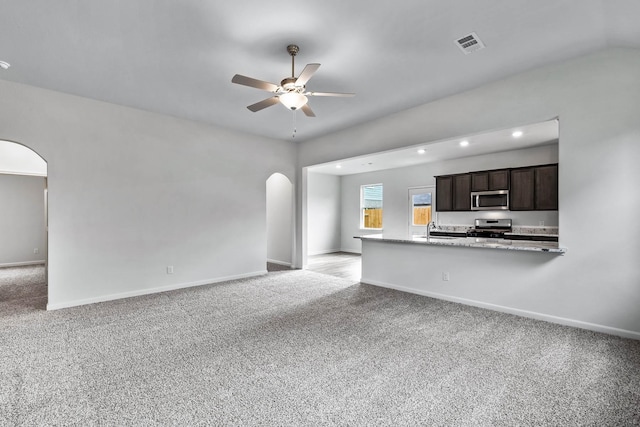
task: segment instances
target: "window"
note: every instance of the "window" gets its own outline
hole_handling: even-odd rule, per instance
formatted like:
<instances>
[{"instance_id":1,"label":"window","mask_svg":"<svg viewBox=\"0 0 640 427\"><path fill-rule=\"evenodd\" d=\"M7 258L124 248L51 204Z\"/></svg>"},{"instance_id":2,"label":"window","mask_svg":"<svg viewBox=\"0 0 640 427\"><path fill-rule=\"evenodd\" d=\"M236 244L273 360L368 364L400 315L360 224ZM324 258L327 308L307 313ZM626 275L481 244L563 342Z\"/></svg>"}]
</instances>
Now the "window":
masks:
<instances>
[{"instance_id":1,"label":"window","mask_svg":"<svg viewBox=\"0 0 640 427\"><path fill-rule=\"evenodd\" d=\"M375 184L373 185L365 185L361 186L361 228L368 229L382 229L383 209L383 184Z\"/></svg>"}]
</instances>

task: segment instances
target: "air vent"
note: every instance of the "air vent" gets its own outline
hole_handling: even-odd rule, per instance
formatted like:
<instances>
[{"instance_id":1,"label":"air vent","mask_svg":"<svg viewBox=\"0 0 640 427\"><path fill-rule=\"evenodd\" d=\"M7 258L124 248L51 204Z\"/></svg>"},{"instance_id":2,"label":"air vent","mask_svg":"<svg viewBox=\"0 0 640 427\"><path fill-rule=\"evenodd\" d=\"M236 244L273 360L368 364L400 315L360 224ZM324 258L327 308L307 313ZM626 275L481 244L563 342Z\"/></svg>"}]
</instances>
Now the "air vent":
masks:
<instances>
[{"instance_id":1,"label":"air vent","mask_svg":"<svg viewBox=\"0 0 640 427\"><path fill-rule=\"evenodd\" d=\"M466 54L468 54L481 49L485 48L484 44L479 38L475 32L473 32L468 35L456 40L455 42L458 47Z\"/></svg>"}]
</instances>

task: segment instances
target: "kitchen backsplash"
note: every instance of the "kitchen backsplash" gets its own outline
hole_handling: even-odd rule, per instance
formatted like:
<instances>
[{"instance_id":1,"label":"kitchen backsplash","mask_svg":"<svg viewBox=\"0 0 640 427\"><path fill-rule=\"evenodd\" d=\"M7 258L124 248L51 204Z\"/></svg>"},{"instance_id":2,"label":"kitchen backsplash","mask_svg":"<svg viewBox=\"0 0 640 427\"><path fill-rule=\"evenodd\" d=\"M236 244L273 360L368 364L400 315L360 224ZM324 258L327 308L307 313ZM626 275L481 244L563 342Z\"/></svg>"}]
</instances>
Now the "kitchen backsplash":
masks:
<instances>
[{"instance_id":1,"label":"kitchen backsplash","mask_svg":"<svg viewBox=\"0 0 640 427\"><path fill-rule=\"evenodd\" d=\"M512 226L512 234L520 234L543 235L558 235L559 231L559 227L555 226ZM470 225L443 225L438 227L439 230L451 232L465 232L474 226Z\"/></svg>"},{"instance_id":2,"label":"kitchen backsplash","mask_svg":"<svg viewBox=\"0 0 640 427\"><path fill-rule=\"evenodd\" d=\"M532 234L553 235L559 235L559 227L555 226L512 226L512 233L517 234Z\"/></svg>"}]
</instances>

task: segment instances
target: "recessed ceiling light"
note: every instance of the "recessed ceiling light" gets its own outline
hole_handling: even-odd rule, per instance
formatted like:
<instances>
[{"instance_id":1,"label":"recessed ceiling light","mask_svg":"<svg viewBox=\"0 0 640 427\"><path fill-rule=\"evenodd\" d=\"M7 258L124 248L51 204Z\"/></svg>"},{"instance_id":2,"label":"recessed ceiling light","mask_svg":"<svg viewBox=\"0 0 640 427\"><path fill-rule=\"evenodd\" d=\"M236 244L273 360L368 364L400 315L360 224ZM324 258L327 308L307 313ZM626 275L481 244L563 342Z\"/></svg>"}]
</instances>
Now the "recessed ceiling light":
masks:
<instances>
[{"instance_id":1,"label":"recessed ceiling light","mask_svg":"<svg viewBox=\"0 0 640 427\"><path fill-rule=\"evenodd\" d=\"M339 164L337 164L336 167L338 169L342 168L343 167Z\"/></svg>"},{"instance_id":2,"label":"recessed ceiling light","mask_svg":"<svg viewBox=\"0 0 640 427\"><path fill-rule=\"evenodd\" d=\"M461 145L459 146L465 147L469 145L469 141L465 140L461 141L459 144Z\"/></svg>"},{"instance_id":3,"label":"recessed ceiling light","mask_svg":"<svg viewBox=\"0 0 640 427\"><path fill-rule=\"evenodd\" d=\"M10 64L4 61L0 61L0 68L4 69L5 70L9 68L10 66Z\"/></svg>"},{"instance_id":4,"label":"recessed ceiling light","mask_svg":"<svg viewBox=\"0 0 640 427\"><path fill-rule=\"evenodd\" d=\"M518 138L522 136L523 134L523 132L519 130L518 131L514 131L512 134L512 135L514 138Z\"/></svg>"},{"instance_id":5,"label":"recessed ceiling light","mask_svg":"<svg viewBox=\"0 0 640 427\"><path fill-rule=\"evenodd\" d=\"M424 149L420 149L416 152L418 152L418 154L425 154L426 152L426 150Z\"/></svg>"}]
</instances>

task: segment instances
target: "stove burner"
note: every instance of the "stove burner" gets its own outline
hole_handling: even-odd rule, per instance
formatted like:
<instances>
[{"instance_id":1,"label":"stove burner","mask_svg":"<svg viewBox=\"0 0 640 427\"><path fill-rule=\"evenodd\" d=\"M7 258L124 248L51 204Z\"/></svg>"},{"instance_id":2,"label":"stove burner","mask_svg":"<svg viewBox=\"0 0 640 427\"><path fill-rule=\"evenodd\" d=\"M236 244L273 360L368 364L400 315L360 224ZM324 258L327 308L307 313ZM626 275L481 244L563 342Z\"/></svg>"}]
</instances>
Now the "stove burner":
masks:
<instances>
[{"instance_id":1,"label":"stove burner","mask_svg":"<svg viewBox=\"0 0 640 427\"><path fill-rule=\"evenodd\" d=\"M512 223L511 219L475 219L475 228L470 228L467 232L467 237L474 237L495 238L500 239L504 238L504 234L512 231Z\"/></svg>"}]
</instances>

